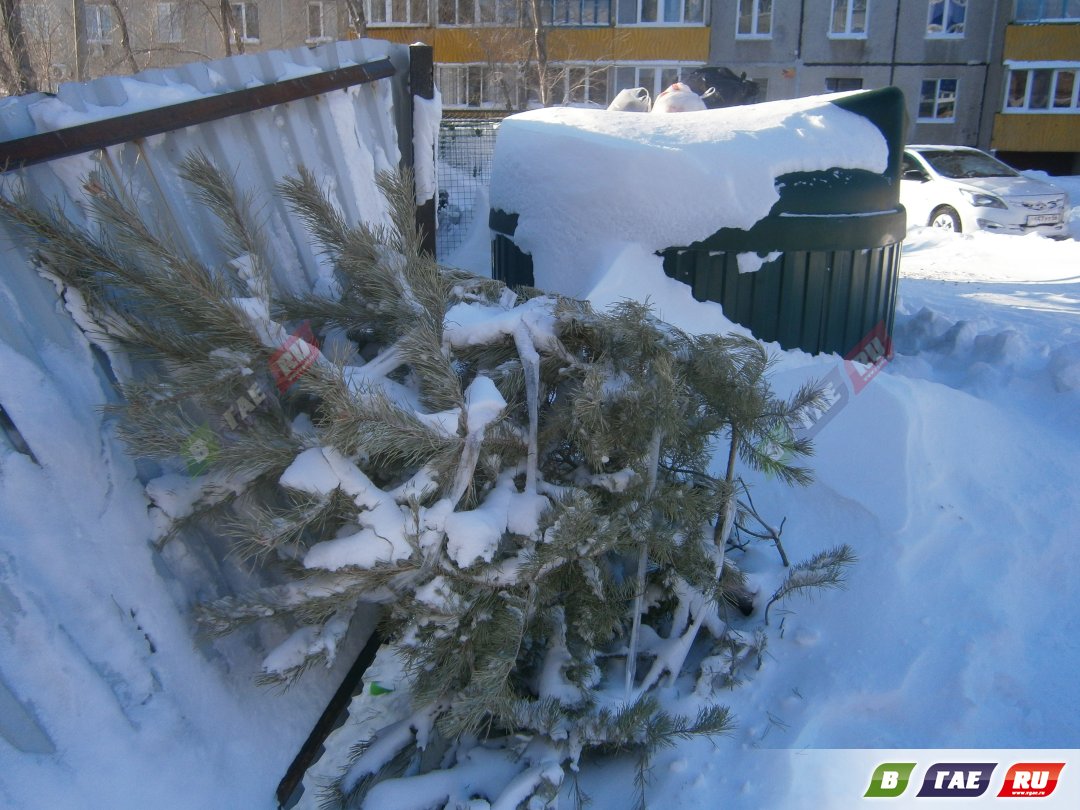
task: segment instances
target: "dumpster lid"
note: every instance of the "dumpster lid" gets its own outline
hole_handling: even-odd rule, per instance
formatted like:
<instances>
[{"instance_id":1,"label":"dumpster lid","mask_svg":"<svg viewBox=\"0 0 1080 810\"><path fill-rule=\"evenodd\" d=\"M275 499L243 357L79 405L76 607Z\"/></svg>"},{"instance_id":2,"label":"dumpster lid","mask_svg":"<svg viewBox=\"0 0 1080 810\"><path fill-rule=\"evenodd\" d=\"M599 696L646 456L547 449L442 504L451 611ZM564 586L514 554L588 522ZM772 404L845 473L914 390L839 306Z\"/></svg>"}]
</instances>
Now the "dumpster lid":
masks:
<instances>
[{"instance_id":1,"label":"dumpster lid","mask_svg":"<svg viewBox=\"0 0 1080 810\"><path fill-rule=\"evenodd\" d=\"M515 244L533 258L537 285L572 295L585 295L606 269L605 259L627 244L636 244L651 252L704 240L722 228L749 229L770 213L780 197L777 179L795 173L841 169L886 175L899 144L891 144L877 122L847 107L860 93L845 93L690 113L648 114L572 108L548 108L511 116L503 121L496 143L491 188L491 208L516 216Z\"/></svg>"}]
</instances>

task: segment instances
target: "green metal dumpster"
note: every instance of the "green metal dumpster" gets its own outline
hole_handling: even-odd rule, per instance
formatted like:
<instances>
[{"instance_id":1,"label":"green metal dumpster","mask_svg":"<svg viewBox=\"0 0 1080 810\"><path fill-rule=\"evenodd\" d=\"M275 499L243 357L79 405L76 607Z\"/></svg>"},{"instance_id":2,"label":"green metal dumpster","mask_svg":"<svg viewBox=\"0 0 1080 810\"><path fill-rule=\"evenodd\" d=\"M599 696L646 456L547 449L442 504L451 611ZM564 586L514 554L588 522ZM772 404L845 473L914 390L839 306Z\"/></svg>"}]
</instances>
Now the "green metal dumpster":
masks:
<instances>
[{"instance_id":1,"label":"green metal dumpster","mask_svg":"<svg viewBox=\"0 0 1080 810\"><path fill-rule=\"evenodd\" d=\"M775 179L779 198L767 215L748 229L722 227L702 241L662 249L664 273L690 286L696 300L718 302L729 319L746 327L758 338L811 352L848 354L880 325L887 337L892 335L901 245L906 229L906 215L898 200L905 113L902 92L893 87L832 98L830 102L869 120L881 133L888 146L887 166L881 173L843 168L785 174ZM514 244L517 215L493 209L489 223L493 233L493 276L513 285L533 285L532 259ZM744 265L749 254L765 260L755 272L739 272L740 254Z\"/></svg>"}]
</instances>

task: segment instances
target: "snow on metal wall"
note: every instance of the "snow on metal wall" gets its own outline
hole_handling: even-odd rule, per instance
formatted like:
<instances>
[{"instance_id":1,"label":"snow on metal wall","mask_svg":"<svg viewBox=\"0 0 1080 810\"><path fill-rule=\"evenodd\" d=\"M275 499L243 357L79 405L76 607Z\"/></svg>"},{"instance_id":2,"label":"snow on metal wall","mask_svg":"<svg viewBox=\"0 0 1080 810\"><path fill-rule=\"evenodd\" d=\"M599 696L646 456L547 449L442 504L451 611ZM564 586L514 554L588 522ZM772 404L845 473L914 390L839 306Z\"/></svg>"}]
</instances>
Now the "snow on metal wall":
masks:
<instances>
[{"instance_id":1,"label":"snow on metal wall","mask_svg":"<svg viewBox=\"0 0 1080 810\"><path fill-rule=\"evenodd\" d=\"M280 640L265 628L213 643L194 634L189 603L249 588L255 581L210 538L204 543L175 540L158 552L151 543L154 531L141 481L158 472L130 461L100 406L117 397L111 375L126 376L120 357L113 365L82 334L58 290L36 272L19 237L0 225L0 596L0 794L16 804L30 795L43 806L74 806L86 801L103 806L271 806L273 790L364 638L362 627L331 672L316 673L306 689L275 697L250 684L263 650ZM380 218L385 208L373 181L377 171L394 169L412 145L400 146L407 96L409 48L371 39L220 60L61 87L56 96L40 94L0 101L0 141L387 57L398 70L393 77L6 173L0 177L0 192L19 184L39 203L59 202L75 220L83 220L82 183L95 168L113 176L153 220L209 263L223 260L214 243L215 221L185 195L176 167L192 150L201 150L252 192L280 271L275 280L283 289L310 289L328 274L300 226L270 192L302 162L316 174L349 219ZM217 780L191 752L205 748L224 760L217 765L236 778ZM217 737L226 727L232 742L223 749Z\"/></svg>"},{"instance_id":2,"label":"snow on metal wall","mask_svg":"<svg viewBox=\"0 0 1080 810\"><path fill-rule=\"evenodd\" d=\"M388 57L399 71L395 77L155 136L17 171L26 188L41 199L81 199L81 184L92 169L101 168L120 180L164 225L174 227L204 258L214 259L208 218L189 204L176 177L176 165L197 148L234 174L239 185L264 196L301 162L323 179L348 218L379 217L384 209L373 184L376 171L396 169L403 153L399 145L399 123L407 103L408 48L374 40L357 40L318 47L262 53L141 73L134 77L107 77L84 84L63 84L55 96L40 94L0 101L0 141L212 95ZM267 204L263 215L283 255L292 259L293 271L276 281L286 286L313 282L321 273L318 261L278 201Z\"/></svg>"}]
</instances>

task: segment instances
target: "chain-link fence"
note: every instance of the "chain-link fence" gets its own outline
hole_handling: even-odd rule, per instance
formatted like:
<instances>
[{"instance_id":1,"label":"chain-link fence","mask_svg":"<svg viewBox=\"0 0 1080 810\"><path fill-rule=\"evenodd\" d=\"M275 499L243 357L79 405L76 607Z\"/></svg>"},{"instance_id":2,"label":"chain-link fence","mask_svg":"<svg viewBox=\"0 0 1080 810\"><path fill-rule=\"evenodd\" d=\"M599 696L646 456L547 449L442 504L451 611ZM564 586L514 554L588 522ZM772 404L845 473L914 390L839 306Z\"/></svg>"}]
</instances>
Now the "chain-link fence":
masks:
<instances>
[{"instance_id":1,"label":"chain-link fence","mask_svg":"<svg viewBox=\"0 0 1080 810\"><path fill-rule=\"evenodd\" d=\"M447 258L466 241L475 226L486 228L488 191L496 132L501 118L444 119L441 125L438 153L438 174L439 196L437 207L437 256Z\"/></svg>"}]
</instances>

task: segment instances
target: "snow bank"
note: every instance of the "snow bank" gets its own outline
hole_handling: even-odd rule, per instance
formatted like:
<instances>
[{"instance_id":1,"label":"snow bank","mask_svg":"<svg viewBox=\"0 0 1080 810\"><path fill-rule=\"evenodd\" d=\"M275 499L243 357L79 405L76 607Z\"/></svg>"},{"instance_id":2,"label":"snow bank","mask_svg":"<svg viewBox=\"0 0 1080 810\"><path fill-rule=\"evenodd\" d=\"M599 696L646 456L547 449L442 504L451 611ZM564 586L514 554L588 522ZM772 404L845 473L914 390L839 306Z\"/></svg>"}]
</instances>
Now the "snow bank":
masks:
<instances>
[{"instance_id":1,"label":"snow bank","mask_svg":"<svg viewBox=\"0 0 1080 810\"><path fill-rule=\"evenodd\" d=\"M264 643L274 643L273 635L246 634L212 643L197 637L190 614L190 600L198 594L251 585L238 568L216 559L203 544L174 540L159 553L150 542L157 535L136 470L99 410L110 397L86 343L69 322L65 342L19 346L20 321L13 316L0 331L0 400L34 457L11 447L0 433L0 709L0 805L10 808L108 807L112 808L273 807L275 788L351 661L342 661L330 672L316 672L308 688L279 696L252 683ZM5 302L33 300L39 292L12 273L0 287ZM56 324L42 323L40 335L63 336ZM346 648L356 650L355 634Z\"/></svg>"},{"instance_id":2,"label":"snow bank","mask_svg":"<svg viewBox=\"0 0 1080 810\"><path fill-rule=\"evenodd\" d=\"M815 438L815 484L794 490L764 476L747 476L756 503L784 525L784 544L794 559L836 542L850 542L859 556L844 593L807 603L792 601L781 614L783 633L772 633L763 665L737 689L713 696L731 707L740 726L729 740L688 742L658 756L647 803L697 810L716 806L718 796L734 810L823 808L830 810L859 806L872 772L883 761L917 762L916 780L933 761L996 761L995 794L1010 762L1055 761L1077 767L1080 648L1075 638L1080 615L1075 595L1075 527L1080 520L1080 389L1080 243L988 234L957 234L914 228L902 257L894 359L858 394L850 388L846 404ZM639 248L620 253L592 295L596 304L633 294L656 303L664 316L694 331L721 317L717 305L696 302ZM580 778L598 810L619 810L635 801L632 762L607 763ZM841 358L773 349L778 359L773 380L779 391L793 390L809 377L849 376ZM731 553L760 595L772 592L778 574L774 555L764 546ZM1078 785L1062 781L1046 807L1076 807ZM689 683L663 696L672 710L692 711ZM736 627L749 636L755 626L753 617Z\"/></svg>"},{"instance_id":3,"label":"snow bank","mask_svg":"<svg viewBox=\"0 0 1080 810\"><path fill-rule=\"evenodd\" d=\"M648 253L705 239L723 227L747 229L766 216L779 197L775 179L787 173L843 167L881 173L886 169L888 147L880 130L866 118L829 103L839 96L823 96L748 106L668 115L642 115L606 110L551 108L514 115L503 121L496 144L491 189L491 207L519 216L514 242L533 258L536 286L579 298L591 290L607 266L601 259L614 248L635 243Z\"/></svg>"}]
</instances>

